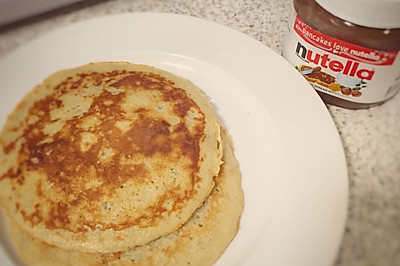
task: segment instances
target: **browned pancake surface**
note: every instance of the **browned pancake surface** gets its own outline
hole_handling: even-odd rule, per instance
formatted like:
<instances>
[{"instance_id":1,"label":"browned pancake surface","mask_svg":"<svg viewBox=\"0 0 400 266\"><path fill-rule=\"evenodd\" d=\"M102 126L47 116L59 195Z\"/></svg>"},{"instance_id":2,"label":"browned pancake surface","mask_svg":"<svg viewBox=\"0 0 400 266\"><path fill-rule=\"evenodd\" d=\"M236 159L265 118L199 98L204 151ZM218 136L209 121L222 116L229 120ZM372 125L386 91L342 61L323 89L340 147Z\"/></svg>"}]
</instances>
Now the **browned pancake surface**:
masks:
<instances>
[{"instance_id":1,"label":"browned pancake surface","mask_svg":"<svg viewBox=\"0 0 400 266\"><path fill-rule=\"evenodd\" d=\"M102 65L98 71L87 67L68 74L57 74L62 77L47 81L32 93L40 95L33 103L28 96L18 108L26 110L23 119L13 116L21 116L18 112L12 115L2 134L6 136L1 139L4 155L0 157L8 168L0 172L0 181L10 188L6 194L9 198L1 198L8 213L28 230L33 230L33 235L53 244L75 248L79 246L91 251L115 251L147 242L173 230L185 222L208 194L213 185L212 176L218 172L221 153L218 147L218 138L215 118L202 109L208 105L194 92L188 93L186 83L179 79L175 80L162 72L148 68L116 67L104 70ZM127 228L137 238L129 241ZM215 152L208 159L206 151Z\"/></svg>"}]
</instances>

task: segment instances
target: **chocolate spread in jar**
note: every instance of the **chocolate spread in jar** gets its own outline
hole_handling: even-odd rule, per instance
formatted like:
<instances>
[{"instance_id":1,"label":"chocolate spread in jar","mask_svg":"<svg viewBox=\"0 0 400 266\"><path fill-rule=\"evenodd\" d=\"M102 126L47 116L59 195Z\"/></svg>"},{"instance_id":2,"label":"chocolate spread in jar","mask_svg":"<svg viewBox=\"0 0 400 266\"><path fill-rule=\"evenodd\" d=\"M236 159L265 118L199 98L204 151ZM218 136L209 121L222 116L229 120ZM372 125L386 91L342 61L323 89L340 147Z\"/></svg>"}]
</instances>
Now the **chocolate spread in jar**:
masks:
<instances>
[{"instance_id":1,"label":"chocolate spread in jar","mask_svg":"<svg viewBox=\"0 0 400 266\"><path fill-rule=\"evenodd\" d=\"M293 15L289 22L289 32L286 37L283 52L283 56L297 68L316 90L323 100L327 103L352 109L367 108L384 102L396 94L400 87L400 14L400 2L391 2L387 0L371 0L364 6L356 6L356 3L345 0L294 0L294 10ZM303 74L303 70L320 67L320 72Z\"/></svg>"}]
</instances>

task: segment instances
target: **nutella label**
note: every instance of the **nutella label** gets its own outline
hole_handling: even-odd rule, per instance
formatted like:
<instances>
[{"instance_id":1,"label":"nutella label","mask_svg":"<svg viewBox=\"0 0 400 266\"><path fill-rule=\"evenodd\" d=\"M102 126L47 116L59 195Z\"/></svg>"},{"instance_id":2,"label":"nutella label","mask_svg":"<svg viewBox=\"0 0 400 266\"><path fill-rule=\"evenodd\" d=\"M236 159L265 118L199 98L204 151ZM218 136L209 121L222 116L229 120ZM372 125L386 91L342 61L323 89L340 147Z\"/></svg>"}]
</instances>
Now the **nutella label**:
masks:
<instances>
[{"instance_id":1,"label":"nutella label","mask_svg":"<svg viewBox=\"0 0 400 266\"><path fill-rule=\"evenodd\" d=\"M283 55L310 83L316 90L350 101L360 103L374 103L383 101L393 96L400 88L400 58L399 51L380 51L352 44L320 33L302 21L300 17L295 14L289 21L289 31L285 39L285 44L283 50Z\"/></svg>"}]
</instances>

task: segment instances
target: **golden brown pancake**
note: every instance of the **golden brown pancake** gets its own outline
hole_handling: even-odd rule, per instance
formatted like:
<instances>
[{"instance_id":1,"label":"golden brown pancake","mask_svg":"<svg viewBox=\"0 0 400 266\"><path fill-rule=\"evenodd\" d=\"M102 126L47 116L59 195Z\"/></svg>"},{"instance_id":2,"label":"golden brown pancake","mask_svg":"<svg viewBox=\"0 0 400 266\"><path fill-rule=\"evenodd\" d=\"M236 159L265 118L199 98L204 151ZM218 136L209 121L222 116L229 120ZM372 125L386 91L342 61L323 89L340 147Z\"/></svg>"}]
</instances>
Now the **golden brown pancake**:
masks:
<instances>
[{"instance_id":1,"label":"golden brown pancake","mask_svg":"<svg viewBox=\"0 0 400 266\"><path fill-rule=\"evenodd\" d=\"M239 220L243 206L243 193L241 187L241 178L238 163L234 156L232 146L225 133L222 132L224 150L223 163L220 174L216 178L216 184L203 206L197 210L188 222L176 231L142 246L138 246L124 252L110 253L88 253L67 250L50 245L29 235L13 223L11 230L13 240L22 258L26 265L37 266L57 265L61 266L90 265L189 265L210 265L217 260L236 234L239 224Z\"/></svg>"},{"instance_id":2,"label":"golden brown pancake","mask_svg":"<svg viewBox=\"0 0 400 266\"><path fill-rule=\"evenodd\" d=\"M10 115L0 135L0 204L7 214L25 231L34 237L55 246L89 252L115 252L146 243L174 231L187 221L208 196L214 185L213 177L219 172L222 154L220 131L213 109L201 91L188 81L162 70L147 66L120 62L107 62L90 64L59 72L51 76L29 93Z\"/></svg>"}]
</instances>

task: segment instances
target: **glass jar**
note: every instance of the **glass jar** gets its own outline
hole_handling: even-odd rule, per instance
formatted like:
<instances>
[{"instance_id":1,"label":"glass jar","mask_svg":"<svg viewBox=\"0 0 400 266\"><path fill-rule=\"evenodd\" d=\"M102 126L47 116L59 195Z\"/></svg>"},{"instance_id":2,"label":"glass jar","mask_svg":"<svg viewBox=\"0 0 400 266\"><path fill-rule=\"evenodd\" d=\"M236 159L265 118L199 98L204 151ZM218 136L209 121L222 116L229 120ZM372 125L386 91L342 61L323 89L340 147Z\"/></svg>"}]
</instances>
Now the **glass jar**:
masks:
<instances>
[{"instance_id":1,"label":"glass jar","mask_svg":"<svg viewBox=\"0 0 400 266\"><path fill-rule=\"evenodd\" d=\"M382 0L294 0L292 16L289 20L289 30L286 36L282 54L310 83L316 90L324 102L342 107L354 109L366 108L383 103L395 95L400 88L400 1Z\"/></svg>"}]
</instances>

